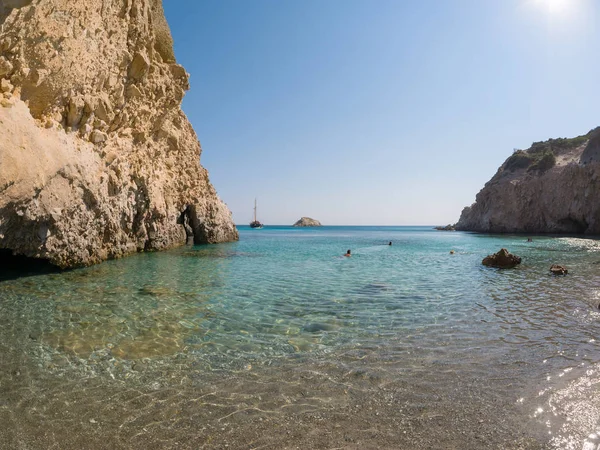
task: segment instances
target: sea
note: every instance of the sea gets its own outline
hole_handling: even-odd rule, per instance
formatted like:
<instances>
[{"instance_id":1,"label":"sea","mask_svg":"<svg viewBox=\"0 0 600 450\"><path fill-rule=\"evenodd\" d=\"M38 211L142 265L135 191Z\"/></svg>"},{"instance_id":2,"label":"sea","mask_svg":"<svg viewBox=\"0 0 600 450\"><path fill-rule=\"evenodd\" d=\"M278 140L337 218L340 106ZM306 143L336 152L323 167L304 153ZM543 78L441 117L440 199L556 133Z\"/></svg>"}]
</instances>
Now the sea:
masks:
<instances>
[{"instance_id":1,"label":"sea","mask_svg":"<svg viewBox=\"0 0 600 450\"><path fill-rule=\"evenodd\" d=\"M258 230L240 225L240 242L201 246L187 246L163 252L139 254L87 268L63 271L29 263L2 268L0 275L0 449L160 449L164 448L295 449L327 448L376 449L566 449L589 450L600 449L600 241L593 238L549 236L499 235L436 231L430 227L339 227L297 228L271 225ZM482 258L503 248L523 258L514 270L483 267ZM567 266L567 276L553 276L548 269L553 263Z\"/></svg>"}]
</instances>

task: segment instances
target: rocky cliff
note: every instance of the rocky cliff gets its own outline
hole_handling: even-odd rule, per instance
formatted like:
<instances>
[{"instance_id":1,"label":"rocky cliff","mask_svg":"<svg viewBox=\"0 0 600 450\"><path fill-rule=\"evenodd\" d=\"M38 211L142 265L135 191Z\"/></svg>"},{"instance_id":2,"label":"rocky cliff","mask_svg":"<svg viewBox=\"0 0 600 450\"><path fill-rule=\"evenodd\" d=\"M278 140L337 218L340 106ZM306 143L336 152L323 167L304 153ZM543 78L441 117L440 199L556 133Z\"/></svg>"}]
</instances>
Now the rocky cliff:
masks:
<instances>
[{"instance_id":1,"label":"rocky cliff","mask_svg":"<svg viewBox=\"0 0 600 450\"><path fill-rule=\"evenodd\" d=\"M465 207L455 228L459 230L486 232L499 232L600 234L600 127L585 135L570 139L553 139L543 142L536 142L527 150L516 150L504 163L495 175L476 196L476 201L471 207Z\"/></svg>"},{"instance_id":2,"label":"rocky cliff","mask_svg":"<svg viewBox=\"0 0 600 450\"><path fill-rule=\"evenodd\" d=\"M175 60L170 32L159 0L0 0L0 217L0 248L16 254L45 259L60 267L87 265L139 251L163 249L182 244L191 239L196 243L213 243L238 239L238 235L229 210L219 198L200 164L200 144L180 105L188 84L188 74Z\"/></svg>"}]
</instances>

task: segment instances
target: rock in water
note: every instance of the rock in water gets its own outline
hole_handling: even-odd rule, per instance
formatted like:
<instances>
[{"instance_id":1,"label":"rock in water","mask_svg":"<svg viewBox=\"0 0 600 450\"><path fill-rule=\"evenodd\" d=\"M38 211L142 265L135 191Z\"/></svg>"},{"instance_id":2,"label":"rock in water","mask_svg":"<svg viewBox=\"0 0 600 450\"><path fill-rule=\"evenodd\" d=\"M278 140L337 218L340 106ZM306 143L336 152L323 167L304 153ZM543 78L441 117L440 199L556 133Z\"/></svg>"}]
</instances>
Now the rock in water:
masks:
<instances>
[{"instance_id":1,"label":"rock in water","mask_svg":"<svg viewBox=\"0 0 600 450\"><path fill-rule=\"evenodd\" d=\"M568 274L568 271L566 267L561 265L553 264L549 269L552 274L557 275L564 275Z\"/></svg>"},{"instance_id":2,"label":"rock in water","mask_svg":"<svg viewBox=\"0 0 600 450\"><path fill-rule=\"evenodd\" d=\"M317 220L307 217L302 217L301 219L296 222L293 226L296 227L315 227L322 226L320 222Z\"/></svg>"},{"instance_id":3,"label":"rock in water","mask_svg":"<svg viewBox=\"0 0 600 450\"><path fill-rule=\"evenodd\" d=\"M597 200L600 196L600 126L585 135L570 139L562 138L535 143L527 150L517 150L507 159L494 176L477 195L476 201L472 206L464 208L456 228L458 230L499 233L515 232L536 233L600 234L600 211Z\"/></svg>"},{"instance_id":4,"label":"rock in water","mask_svg":"<svg viewBox=\"0 0 600 450\"><path fill-rule=\"evenodd\" d=\"M521 263L521 257L511 254L507 249L503 248L498 252L488 256L482 260L482 264L489 267L504 268L512 268L516 266Z\"/></svg>"},{"instance_id":5,"label":"rock in water","mask_svg":"<svg viewBox=\"0 0 600 450\"><path fill-rule=\"evenodd\" d=\"M201 149L195 132L179 106L188 87L188 74L175 62L171 34L163 12L161 0L38 0L34 2L23 0L3 3L0 7L0 84L3 92L0 116L0 249L9 249L16 254L45 259L60 267L85 266L138 251L163 249L185 244L188 236L198 243L212 243L236 240L238 235L229 210L219 198L199 160Z\"/></svg>"}]
</instances>

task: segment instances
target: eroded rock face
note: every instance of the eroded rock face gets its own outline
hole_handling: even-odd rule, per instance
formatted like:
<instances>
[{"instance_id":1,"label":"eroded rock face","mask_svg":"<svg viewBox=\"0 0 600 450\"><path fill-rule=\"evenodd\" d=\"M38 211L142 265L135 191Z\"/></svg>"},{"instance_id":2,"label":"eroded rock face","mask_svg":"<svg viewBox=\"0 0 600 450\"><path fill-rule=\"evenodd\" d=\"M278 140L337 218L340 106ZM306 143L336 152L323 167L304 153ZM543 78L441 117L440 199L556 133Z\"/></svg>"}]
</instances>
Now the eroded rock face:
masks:
<instances>
[{"instance_id":1,"label":"eroded rock face","mask_svg":"<svg viewBox=\"0 0 600 450\"><path fill-rule=\"evenodd\" d=\"M458 230L485 232L561 233L572 234L600 234L600 208L598 202L600 195L600 127L585 135L570 139L557 139L536 143L526 151L517 151L505 161L496 174L477 195L475 204L464 209L456 226Z\"/></svg>"},{"instance_id":2,"label":"eroded rock face","mask_svg":"<svg viewBox=\"0 0 600 450\"><path fill-rule=\"evenodd\" d=\"M293 226L296 227L315 227L322 226L320 222L317 220L307 217L302 217L301 219L296 222Z\"/></svg>"},{"instance_id":3,"label":"eroded rock face","mask_svg":"<svg viewBox=\"0 0 600 450\"><path fill-rule=\"evenodd\" d=\"M503 248L495 254L489 255L482 260L482 264L489 267L502 268L502 269L513 268L520 264L522 260L521 257L511 254L507 249Z\"/></svg>"},{"instance_id":4,"label":"eroded rock face","mask_svg":"<svg viewBox=\"0 0 600 450\"><path fill-rule=\"evenodd\" d=\"M45 259L61 267L88 265L137 251L162 249L182 244L192 239L197 243L213 243L238 239L238 235L229 210L218 197L199 161L201 149L195 133L179 105L188 87L188 73L175 63L170 32L159 0L40 0L34 1L1 1L0 16L0 137L0 249L10 249L16 254Z\"/></svg>"}]
</instances>

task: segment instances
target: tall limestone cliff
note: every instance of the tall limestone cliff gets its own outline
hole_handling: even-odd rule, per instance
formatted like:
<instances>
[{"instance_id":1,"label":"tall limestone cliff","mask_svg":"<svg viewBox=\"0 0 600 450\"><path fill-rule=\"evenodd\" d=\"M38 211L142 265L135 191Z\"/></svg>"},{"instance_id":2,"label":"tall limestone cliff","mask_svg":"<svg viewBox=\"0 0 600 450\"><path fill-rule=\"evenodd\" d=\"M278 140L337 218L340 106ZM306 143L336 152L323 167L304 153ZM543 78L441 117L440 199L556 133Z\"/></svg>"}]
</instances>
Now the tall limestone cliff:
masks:
<instances>
[{"instance_id":1,"label":"tall limestone cliff","mask_svg":"<svg viewBox=\"0 0 600 450\"><path fill-rule=\"evenodd\" d=\"M570 139L552 139L548 141L535 143L527 151L517 150L504 163L495 175L478 194L473 205L464 209L456 226L458 230L485 232L563 233L570 234L600 234L600 127L585 135Z\"/></svg>"},{"instance_id":2,"label":"tall limestone cliff","mask_svg":"<svg viewBox=\"0 0 600 450\"><path fill-rule=\"evenodd\" d=\"M171 35L159 0L0 0L0 249L16 254L45 259L60 267L82 266L144 250L157 250L180 245L193 238L195 243L213 243L238 239L238 235L229 210L219 198L200 164L200 144L180 105L188 84L188 74L175 60Z\"/></svg>"}]
</instances>

